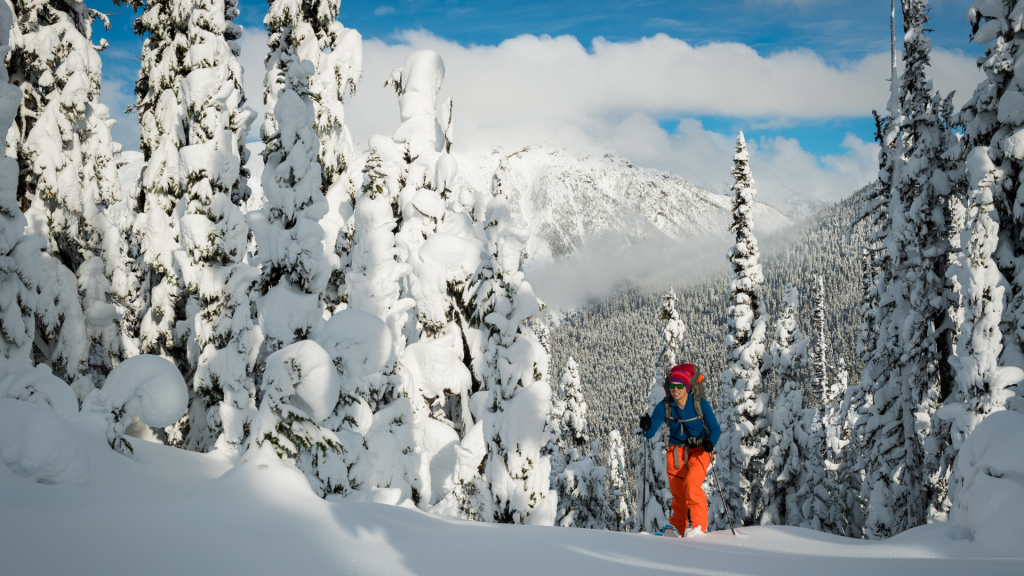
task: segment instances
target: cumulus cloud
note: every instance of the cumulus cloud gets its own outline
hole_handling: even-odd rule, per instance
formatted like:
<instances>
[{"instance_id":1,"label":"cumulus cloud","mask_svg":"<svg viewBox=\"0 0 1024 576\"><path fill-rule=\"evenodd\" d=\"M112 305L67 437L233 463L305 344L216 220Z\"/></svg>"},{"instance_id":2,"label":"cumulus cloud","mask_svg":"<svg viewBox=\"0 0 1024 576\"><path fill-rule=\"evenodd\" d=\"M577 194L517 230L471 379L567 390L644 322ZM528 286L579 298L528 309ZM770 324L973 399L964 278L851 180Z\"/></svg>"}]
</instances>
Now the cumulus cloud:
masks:
<instances>
[{"instance_id":1,"label":"cumulus cloud","mask_svg":"<svg viewBox=\"0 0 1024 576\"><path fill-rule=\"evenodd\" d=\"M348 122L358 143L364 146L371 133L391 133L400 122L394 92L381 86L392 69L402 66L409 51L425 48L437 50L445 60L447 73L441 99L451 95L455 103L458 150L489 149L501 144L511 148L542 142L594 153L612 152L626 156L641 165L673 171L703 186L719 189L728 184L734 135L708 131L695 120L684 120L672 135L659 128L657 119L702 116L723 116L787 124L843 117L863 117L884 106L888 96L888 54L877 54L836 66L808 50L798 50L763 56L745 44L723 43L695 46L663 34L633 42L612 42L597 38L589 50L573 37L521 36L494 46L464 46L422 31L406 31L392 45L374 38L364 41L364 78L358 94L347 105ZM804 151L796 140L781 138L751 142L753 170L762 200L783 208L793 196L815 202L840 198L872 180L877 169L872 143L847 136L842 155L819 157ZM957 89L956 105L962 104L981 78L973 61L963 55L937 50L933 54L934 85L942 91Z\"/></svg>"},{"instance_id":2,"label":"cumulus cloud","mask_svg":"<svg viewBox=\"0 0 1024 576\"><path fill-rule=\"evenodd\" d=\"M869 116L872 109L883 108L888 98L888 54L875 54L837 65L806 49L762 55L744 44L720 43L696 46L662 34L628 43L596 39L588 49L573 37L519 36L495 46L462 45L422 31L406 31L389 43L379 39L364 40L364 73L358 93L346 101L346 120L359 147L364 147L372 133L392 134L400 122L394 91L382 85L393 69L402 66L411 51L428 47L441 53L448 72L438 101L452 95L455 105L456 149L466 152L503 146L512 149L539 142L597 154L610 152L626 156L639 165L672 171L702 186L723 192L727 190L735 135L711 132L693 116L720 116L749 121L751 127L769 124L787 125L841 118ZM848 134L841 144L843 153L820 157L805 150L797 140L779 137L749 141L752 168L761 200L786 210L793 199L810 203L836 200L874 179L877 169L875 144ZM963 104L981 78L973 60L960 54L935 49L932 70L937 90L956 90L955 106ZM263 59L266 53L266 36L249 30L242 38L242 61L249 104L261 113L250 137L258 138L262 114ZM671 134L659 127L658 119L684 118Z\"/></svg>"}]
</instances>

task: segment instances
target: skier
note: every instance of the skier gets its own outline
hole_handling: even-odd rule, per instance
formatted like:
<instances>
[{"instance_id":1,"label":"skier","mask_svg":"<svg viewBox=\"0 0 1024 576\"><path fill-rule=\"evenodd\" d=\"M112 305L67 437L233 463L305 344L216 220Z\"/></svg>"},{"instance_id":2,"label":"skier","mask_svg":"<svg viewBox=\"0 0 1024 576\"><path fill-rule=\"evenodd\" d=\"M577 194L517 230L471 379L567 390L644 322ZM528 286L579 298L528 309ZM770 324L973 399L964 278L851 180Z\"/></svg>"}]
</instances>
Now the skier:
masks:
<instances>
[{"instance_id":1,"label":"skier","mask_svg":"<svg viewBox=\"0 0 1024 576\"><path fill-rule=\"evenodd\" d=\"M640 426L649 441L667 419L667 470L672 498L672 515L669 521L679 535L692 536L705 532L708 525L708 503L702 487L711 459L714 447L720 436L720 427L709 403L702 396L703 375L698 377L694 392L691 394L691 381L696 373L694 364L682 364L673 367L665 383L666 395L663 404L656 405L651 415L643 414L640 419ZM687 520L692 528L687 530Z\"/></svg>"}]
</instances>

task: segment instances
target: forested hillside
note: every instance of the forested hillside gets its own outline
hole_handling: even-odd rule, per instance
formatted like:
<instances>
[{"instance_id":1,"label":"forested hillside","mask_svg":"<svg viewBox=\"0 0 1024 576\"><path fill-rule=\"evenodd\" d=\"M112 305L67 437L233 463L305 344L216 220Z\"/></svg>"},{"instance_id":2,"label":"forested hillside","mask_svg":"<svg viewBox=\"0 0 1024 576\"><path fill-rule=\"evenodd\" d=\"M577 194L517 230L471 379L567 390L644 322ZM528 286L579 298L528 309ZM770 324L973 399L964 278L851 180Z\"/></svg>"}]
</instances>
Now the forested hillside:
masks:
<instances>
[{"instance_id":1,"label":"forested hillside","mask_svg":"<svg viewBox=\"0 0 1024 576\"><path fill-rule=\"evenodd\" d=\"M661 344L661 321L656 320L662 296L670 287L631 287L606 300L563 314L551 332L552 372L559 376L571 356L579 365L588 412L591 437L606 446L609 432L616 429L623 433L628 469L634 470L640 453L637 420L654 378L655 363ZM802 298L799 316L802 333L810 334L812 285L814 273L824 275L827 311L826 327L831 340L830 361L834 366L842 356L850 371L849 382L858 382L862 365L855 355L860 302L860 250L866 241L860 227L854 228L847 240L847 229L862 209L865 188L794 227L761 240L770 332L782 308L782 292L787 282L796 285ZM717 408L720 375L725 368L725 312L730 297L726 289L727 271L690 284L673 286L677 294L679 313L686 326L679 360L694 363L706 376L708 398ZM637 479L631 474L627 475L631 506L636 502ZM816 402L809 387L804 392L804 406L813 407ZM775 399L775 379L769 376L766 380L770 397Z\"/></svg>"}]
</instances>

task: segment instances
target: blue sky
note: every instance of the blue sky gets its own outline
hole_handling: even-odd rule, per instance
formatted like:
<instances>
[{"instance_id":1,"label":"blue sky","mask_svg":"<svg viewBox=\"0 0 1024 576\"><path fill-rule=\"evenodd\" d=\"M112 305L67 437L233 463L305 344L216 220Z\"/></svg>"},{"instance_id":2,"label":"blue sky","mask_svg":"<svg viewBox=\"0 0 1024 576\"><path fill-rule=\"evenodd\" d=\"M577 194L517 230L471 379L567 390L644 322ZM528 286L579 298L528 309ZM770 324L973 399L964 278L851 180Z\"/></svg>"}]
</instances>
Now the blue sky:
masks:
<instances>
[{"instance_id":1,"label":"blue sky","mask_svg":"<svg viewBox=\"0 0 1024 576\"><path fill-rule=\"evenodd\" d=\"M609 47L655 55L635 64L654 66L650 73L673 75L676 59L658 71L657 52L643 51L639 40L662 34L672 41L657 44L667 50L698 49L697 60L714 62L721 79L706 75L699 86L682 85L680 90L713 91L717 85L730 83L730 59L713 46L725 42L754 51L744 56L754 67L762 65L776 75L751 84L750 92L731 104L651 102L626 94L626 102L596 106L601 110L563 130L553 128L546 141L595 150L604 145L645 165L676 171L707 187L717 188L723 182L699 174L701 162L674 161L666 154L639 151L637 129L622 137L628 117L659 130L673 154L684 154L712 142L724 149L741 128L763 155L768 186L795 191L799 186L773 181L774 174L817 168L822 171L818 182L799 194L823 196L810 189L825 186L830 172L843 171L842 187L854 186L873 170L867 159L874 129L869 110L884 107L887 86L884 62L889 46L889 2L829 0L608 1L604 0L536 1L397 0L386 2L342 1L340 21L363 34L366 57L363 88L348 110L359 119L386 115L377 100L387 96L375 86L414 48L430 47L439 51L448 65L453 97L487 99L487 93L467 79L458 82L456 74L469 72L469 66L487 67L486 54L552 51L552 59L576 49L592 56L588 70L599 75ZM958 88L960 104L977 80L968 77L983 48L968 42L967 1L935 0L931 4L932 45L945 54L937 60L938 89ZM134 14L105 0L88 5L111 14L112 30L96 34L112 42L104 56L104 100L122 111L131 101L141 41L130 32ZM811 111L784 105L784 87L787 65L819 69L822 85L810 87L836 104ZM267 3L259 0L242 0L240 20L252 42L258 40ZM260 45L249 44L243 57L251 99L262 77ZM122 117L114 135L129 149L137 148L134 118ZM865 95L845 95L840 83L872 85ZM485 137L476 138L473 126L485 124L470 117L469 142L491 143ZM516 79L515 84L530 83L536 61ZM589 133L584 140L563 137L566 132ZM808 87L793 88L793 98L805 97ZM553 92L574 98L571 85ZM776 162L800 162L787 166L768 166L769 156ZM373 124L362 132L394 130ZM524 35L538 38L531 42L509 41ZM571 36L575 42L559 42L560 36ZM536 81L549 86L558 78ZM366 135L354 128L358 140ZM628 99L638 102L631 111Z\"/></svg>"}]
</instances>

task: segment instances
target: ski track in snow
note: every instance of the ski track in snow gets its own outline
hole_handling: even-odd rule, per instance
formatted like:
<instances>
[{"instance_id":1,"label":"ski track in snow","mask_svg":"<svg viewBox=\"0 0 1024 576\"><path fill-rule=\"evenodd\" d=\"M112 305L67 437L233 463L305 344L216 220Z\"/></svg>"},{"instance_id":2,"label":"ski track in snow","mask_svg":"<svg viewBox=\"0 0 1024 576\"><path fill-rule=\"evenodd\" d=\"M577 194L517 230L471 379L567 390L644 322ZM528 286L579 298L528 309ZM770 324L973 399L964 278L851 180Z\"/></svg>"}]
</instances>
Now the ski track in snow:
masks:
<instances>
[{"instance_id":1,"label":"ski track in snow","mask_svg":"<svg viewBox=\"0 0 1024 576\"><path fill-rule=\"evenodd\" d=\"M723 531L692 542L651 536L565 528L483 524L432 515L399 506L340 500L325 501L315 496L301 472L281 462L260 469L254 462L237 465L217 453L198 454L136 440L134 457L119 456L97 438L87 440L93 471L90 486L36 484L19 476L0 465L0 560L5 576L36 574L108 574L130 568L146 574L463 574L684 574L708 576L742 575L843 574L1022 574L1024 558L999 558L1001 552L948 537L949 525L941 524L917 528L885 542L857 541L797 528L747 527L739 539Z\"/></svg>"}]
</instances>

